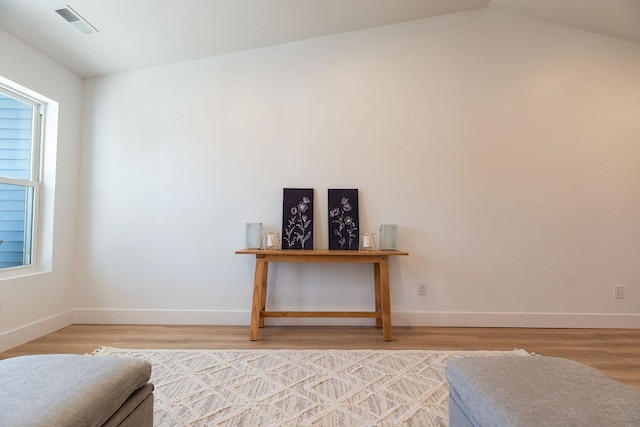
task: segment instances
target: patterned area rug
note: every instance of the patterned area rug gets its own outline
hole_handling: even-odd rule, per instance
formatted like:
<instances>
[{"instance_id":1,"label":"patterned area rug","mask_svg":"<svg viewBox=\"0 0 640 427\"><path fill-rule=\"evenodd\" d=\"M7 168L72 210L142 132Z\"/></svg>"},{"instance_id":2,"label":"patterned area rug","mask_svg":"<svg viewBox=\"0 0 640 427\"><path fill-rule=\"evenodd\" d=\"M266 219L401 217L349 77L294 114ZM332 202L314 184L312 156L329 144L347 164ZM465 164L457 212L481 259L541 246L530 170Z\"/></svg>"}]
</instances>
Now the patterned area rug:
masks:
<instances>
[{"instance_id":1,"label":"patterned area rug","mask_svg":"<svg viewBox=\"0 0 640 427\"><path fill-rule=\"evenodd\" d=\"M130 357L150 361L153 367L151 379L155 386L154 426L424 426L446 426L448 422L448 390L444 372L447 362L458 357L501 355L527 356L526 350L515 350L510 352L488 351L362 350L141 350L100 347L92 355Z\"/></svg>"}]
</instances>

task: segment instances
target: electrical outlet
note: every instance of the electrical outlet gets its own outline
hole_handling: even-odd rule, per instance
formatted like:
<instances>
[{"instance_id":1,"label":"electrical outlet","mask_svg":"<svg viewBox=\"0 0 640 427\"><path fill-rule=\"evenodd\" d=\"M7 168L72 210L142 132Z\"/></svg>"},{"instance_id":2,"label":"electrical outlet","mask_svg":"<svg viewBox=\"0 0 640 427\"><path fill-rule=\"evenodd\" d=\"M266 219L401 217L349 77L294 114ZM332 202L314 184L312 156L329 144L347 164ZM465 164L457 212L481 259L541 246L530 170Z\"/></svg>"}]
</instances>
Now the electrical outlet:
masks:
<instances>
[{"instance_id":1,"label":"electrical outlet","mask_svg":"<svg viewBox=\"0 0 640 427\"><path fill-rule=\"evenodd\" d=\"M623 285L614 285L613 290L613 298L616 299L623 299Z\"/></svg>"},{"instance_id":2,"label":"electrical outlet","mask_svg":"<svg viewBox=\"0 0 640 427\"><path fill-rule=\"evenodd\" d=\"M426 295L426 284L424 283L418 283L417 287L417 291L418 295Z\"/></svg>"}]
</instances>

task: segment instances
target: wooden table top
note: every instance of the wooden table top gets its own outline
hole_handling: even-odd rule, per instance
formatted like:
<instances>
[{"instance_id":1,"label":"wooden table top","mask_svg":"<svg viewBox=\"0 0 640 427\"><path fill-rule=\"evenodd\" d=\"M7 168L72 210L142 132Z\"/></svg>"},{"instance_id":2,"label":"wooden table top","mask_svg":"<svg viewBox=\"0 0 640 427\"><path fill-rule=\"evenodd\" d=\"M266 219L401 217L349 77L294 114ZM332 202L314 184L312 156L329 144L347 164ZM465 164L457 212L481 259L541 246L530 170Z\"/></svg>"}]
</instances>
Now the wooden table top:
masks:
<instances>
[{"instance_id":1,"label":"wooden table top","mask_svg":"<svg viewBox=\"0 0 640 427\"><path fill-rule=\"evenodd\" d=\"M243 249L235 252L237 254L274 255L308 256L352 256L356 257L369 256L404 256L409 255L409 253L401 250L377 250L373 251L357 250L328 250L324 249L318 250L289 250L277 249L273 250L261 249Z\"/></svg>"}]
</instances>

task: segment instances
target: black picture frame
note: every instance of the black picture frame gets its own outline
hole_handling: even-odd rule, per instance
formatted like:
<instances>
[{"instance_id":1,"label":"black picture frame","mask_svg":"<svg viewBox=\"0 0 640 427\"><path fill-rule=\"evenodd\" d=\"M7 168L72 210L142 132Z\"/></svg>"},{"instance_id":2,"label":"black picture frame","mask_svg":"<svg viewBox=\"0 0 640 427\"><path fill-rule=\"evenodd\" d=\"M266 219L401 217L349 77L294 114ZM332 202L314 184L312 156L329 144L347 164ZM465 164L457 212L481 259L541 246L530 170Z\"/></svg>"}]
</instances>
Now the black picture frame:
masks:
<instances>
[{"instance_id":1,"label":"black picture frame","mask_svg":"<svg viewBox=\"0 0 640 427\"><path fill-rule=\"evenodd\" d=\"M309 250L313 250L313 203L314 189L310 188L283 188L283 216L281 246L283 250L288 249Z\"/></svg>"},{"instance_id":2,"label":"black picture frame","mask_svg":"<svg viewBox=\"0 0 640 427\"><path fill-rule=\"evenodd\" d=\"M359 220L358 189L328 189L328 245L330 250L359 250Z\"/></svg>"}]
</instances>

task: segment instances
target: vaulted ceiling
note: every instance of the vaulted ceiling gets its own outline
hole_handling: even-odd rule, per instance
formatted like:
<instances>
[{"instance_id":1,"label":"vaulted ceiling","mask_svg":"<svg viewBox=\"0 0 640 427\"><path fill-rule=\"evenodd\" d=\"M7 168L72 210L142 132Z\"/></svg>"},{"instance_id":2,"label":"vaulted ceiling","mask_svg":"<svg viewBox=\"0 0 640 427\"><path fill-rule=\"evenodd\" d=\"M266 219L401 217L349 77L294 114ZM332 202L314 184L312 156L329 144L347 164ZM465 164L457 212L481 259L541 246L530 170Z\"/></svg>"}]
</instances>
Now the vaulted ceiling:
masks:
<instances>
[{"instance_id":1,"label":"vaulted ceiling","mask_svg":"<svg viewBox=\"0 0 640 427\"><path fill-rule=\"evenodd\" d=\"M99 31L92 34L83 34L54 11L65 5L56 0L0 0L0 28L65 66L80 76L85 78L266 46L470 10L491 8L543 20L634 42L640 43L640 0L262 0L69 0L68 5Z\"/></svg>"}]
</instances>

